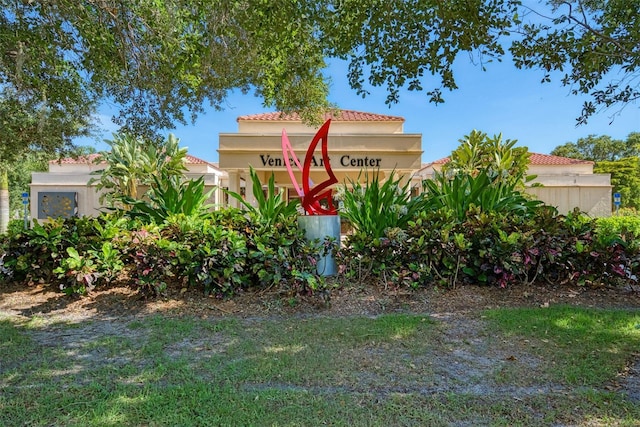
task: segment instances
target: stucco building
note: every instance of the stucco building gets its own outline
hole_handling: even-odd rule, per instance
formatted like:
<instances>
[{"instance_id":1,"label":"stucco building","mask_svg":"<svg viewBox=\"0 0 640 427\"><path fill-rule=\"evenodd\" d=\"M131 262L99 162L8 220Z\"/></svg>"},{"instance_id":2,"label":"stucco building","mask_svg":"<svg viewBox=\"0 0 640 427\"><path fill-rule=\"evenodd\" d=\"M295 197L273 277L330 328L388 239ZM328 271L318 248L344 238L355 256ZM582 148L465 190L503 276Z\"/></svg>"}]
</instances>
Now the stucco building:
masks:
<instances>
[{"instance_id":1,"label":"stucco building","mask_svg":"<svg viewBox=\"0 0 640 427\"><path fill-rule=\"evenodd\" d=\"M80 215L98 215L101 209L100 196L95 185L88 185L91 180L97 178L94 172L104 169L105 164L95 164L97 153L76 159L70 158L49 162L48 172L36 172L32 173L30 212L31 218L41 220L50 217ZM213 164L187 154L186 159L187 172L185 174L187 178L195 178L204 177L206 191L214 190L210 202L220 204L224 200L220 187L224 186L223 180L227 175ZM140 187L140 193L145 190Z\"/></svg>"},{"instance_id":2,"label":"stucco building","mask_svg":"<svg viewBox=\"0 0 640 427\"><path fill-rule=\"evenodd\" d=\"M284 115L276 112L237 117L238 131L234 133L220 133L218 146L219 164L214 164L192 156L187 157L188 178L204 177L207 189L215 189L211 202L219 206L228 204L237 205L235 199L229 199L219 188L226 188L244 195L249 202L255 203L249 177L250 166L254 169L264 183L273 172L277 186L289 198L298 197L287 171L282 150L282 130L286 131L293 150L302 163L318 127L305 125L297 114ZM339 183L362 179L361 172L365 169L379 171L383 180L393 171L406 182L411 179L412 192L420 191L422 180L432 178L434 170L439 170L448 158L425 164L421 163L423 151L421 134L403 133L404 118L393 116L347 110L341 110L324 118L332 120L328 135L328 148L331 167ZM562 214L577 207L593 216L607 216L611 214L611 188L609 175L593 174L593 162L565 158L533 153L529 173L538 176L535 181L542 187L529 187L527 191L549 204L556 206ZM88 186L89 179L96 177L90 173L105 167L94 163L94 157L67 159L50 163L48 172L33 173L31 188L31 217L39 219L61 215L96 215L101 208L95 186ZM319 145L314 153L310 177L316 183L325 180L327 175L322 159ZM301 182L301 175L296 172L296 179Z\"/></svg>"},{"instance_id":3,"label":"stucco building","mask_svg":"<svg viewBox=\"0 0 640 427\"><path fill-rule=\"evenodd\" d=\"M347 110L342 110L334 114L326 114L324 120L331 119L328 140L330 165L339 183L351 180L357 180L362 170L379 170L383 179L395 170L397 176L409 179L421 167L422 147L422 134L406 134L403 130L404 118L400 117ZM276 185L283 189L289 198L297 196L286 168L282 150L282 132L284 128L292 147L301 163L318 128L303 124L298 114L283 115L277 112L237 117L238 132L219 134L219 167L228 174L228 186L235 192L249 176L249 166L253 167L263 182L274 172ZM328 177L321 158L320 144L314 153L310 176L312 182L321 182ZM253 201L250 184L246 189L246 200ZM301 182L300 174L296 173L297 181Z\"/></svg>"}]
</instances>

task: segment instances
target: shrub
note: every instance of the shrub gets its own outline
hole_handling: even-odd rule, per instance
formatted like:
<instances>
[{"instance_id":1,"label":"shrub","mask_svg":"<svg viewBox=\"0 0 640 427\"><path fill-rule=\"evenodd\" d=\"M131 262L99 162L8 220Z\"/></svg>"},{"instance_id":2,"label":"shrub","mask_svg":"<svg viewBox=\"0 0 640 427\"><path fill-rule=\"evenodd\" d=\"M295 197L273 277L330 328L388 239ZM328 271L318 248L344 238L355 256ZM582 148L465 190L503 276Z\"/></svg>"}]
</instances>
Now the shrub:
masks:
<instances>
[{"instance_id":1,"label":"shrub","mask_svg":"<svg viewBox=\"0 0 640 427\"><path fill-rule=\"evenodd\" d=\"M341 187L338 196L342 201L341 216L349 221L354 230L375 238L382 238L386 230L392 228L405 228L408 222L413 219L417 212L424 208L424 200L422 196L411 197L410 190L410 181L401 186L401 178L396 179L394 170L385 181L381 182L378 170L370 175L365 170L364 175L364 184L359 183L362 172L356 181L350 180L348 185Z\"/></svg>"},{"instance_id":2,"label":"shrub","mask_svg":"<svg viewBox=\"0 0 640 427\"><path fill-rule=\"evenodd\" d=\"M458 221L463 221L470 210L476 208L483 212L502 212L524 217L534 215L536 210L543 205L541 201L531 199L516 189L520 183L516 181L504 181L482 169L475 175L460 173L450 176L436 172L433 180L427 180L423 182L426 204L430 209L439 210L446 209L453 212Z\"/></svg>"},{"instance_id":3,"label":"shrub","mask_svg":"<svg viewBox=\"0 0 640 427\"><path fill-rule=\"evenodd\" d=\"M638 251L640 247L640 215L620 216L616 215L608 218L597 218L596 223L595 231L598 241L602 244L611 244L617 242L622 243L627 246L630 250Z\"/></svg>"},{"instance_id":4,"label":"shrub","mask_svg":"<svg viewBox=\"0 0 640 427\"><path fill-rule=\"evenodd\" d=\"M3 239L4 263L4 268L11 274L11 278L18 281L27 280L31 282L46 282L54 277L54 269L58 267L61 258L65 256L66 247L72 246L73 242L69 242L71 235L63 219L49 221L42 224L35 221L33 227L18 233L9 235Z\"/></svg>"},{"instance_id":5,"label":"shrub","mask_svg":"<svg viewBox=\"0 0 640 427\"><path fill-rule=\"evenodd\" d=\"M24 231L25 230L24 223L24 219L11 219L8 224L7 226L7 230L5 234L10 236L18 234Z\"/></svg>"},{"instance_id":6,"label":"shrub","mask_svg":"<svg viewBox=\"0 0 640 427\"><path fill-rule=\"evenodd\" d=\"M123 220L112 216L104 215L97 218L87 217L49 220L41 224L35 220L33 227L5 237L2 242L2 249L4 253L4 273L5 279L56 284L67 293L85 293L97 284L113 280L123 266L123 256L118 248L119 242L129 240L123 236L129 233L123 226Z\"/></svg>"},{"instance_id":7,"label":"shrub","mask_svg":"<svg viewBox=\"0 0 640 427\"><path fill-rule=\"evenodd\" d=\"M182 181L169 177L158 178L154 176L150 190L148 194L148 199L141 199L137 200L127 196L120 198L129 209L124 211L127 216L138 219L147 224L152 223L161 224L173 215L196 216L207 216L212 205L206 203L213 190L205 193L204 179L201 177L195 180Z\"/></svg>"},{"instance_id":8,"label":"shrub","mask_svg":"<svg viewBox=\"0 0 640 427\"><path fill-rule=\"evenodd\" d=\"M81 256L74 247L67 247L66 250L68 257L62 258L58 267L53 270L53 273L57 273L59 278L64 280L60 285L60 289L69 294L85 294L90 291L95 287L95 283L100 276L100 274L97 270L94 262L89 254Z\"/></svg>"},{"instance_id":9,"label":"shrub","mask_svg":"<svg viewBox=\"0 0 640 427\"><path fill-rule=\"evenodd\" d=\"M572 284L593 286L622 284L638 280L634 274L640 260L637 250L618 242L604 243L594 238L595 220L575 212L566 216L557 216L554 209L538 209L533 217L520 217L501 212L484 212L476 208L468 211L464 221L457 221L456 213L446 210L438 212L424 211L404 230L396 230L379 239L359 232L347 238L347 246L339 251L340 273L347 279L364 283L382 282L386 284L416 286L432 283L450 287L466 283L505 287L518 284L545 281L556 284Z\"/></svg>"},{"instance_id":10,"label":"shrub","mask_svg":"<svg viewBox=\"0 0 640 427\"><path fill-rule=\"evenodd\" d=\"M250 168L250 175L252 182L252 187L257 206L254 206L246 201L241 195L233 191L225 190L228 195L239 201L252 220L258 225L265 229L271 227L279 221L286 221L291 218L297 216L298 212L297 207L299 200L295 199L287 202L283 197L282 193L276 192L275 185L275 176L271 174L266 187L266 196L263 190L263 186L259 178L253 168Z\"/></svg>"},{"instance_id":11,"label":"shrub","mask_svg":"<svg viewBox=\"0 0 640 427\"><path fill-rule=\"evenodd\" d=\"M315 275L314 262L318 257L319 249L305 241L293 217L275 223L272 227L256 228L251 220L236 208L214 212L210 218L197 218L181 216L170 217L156 232L149 228L144 236L135 234L132 256L136 267L132 274L141 288L157 294L162 292L173 283L182 286L190 285L203 288L205 294L212 294L219 297L228 296L246 288L279 286L293 292L310 292L322 286L322 280ZM155 271L150 271L154 265L158 266Z\"/></svg>"}]
</instances>

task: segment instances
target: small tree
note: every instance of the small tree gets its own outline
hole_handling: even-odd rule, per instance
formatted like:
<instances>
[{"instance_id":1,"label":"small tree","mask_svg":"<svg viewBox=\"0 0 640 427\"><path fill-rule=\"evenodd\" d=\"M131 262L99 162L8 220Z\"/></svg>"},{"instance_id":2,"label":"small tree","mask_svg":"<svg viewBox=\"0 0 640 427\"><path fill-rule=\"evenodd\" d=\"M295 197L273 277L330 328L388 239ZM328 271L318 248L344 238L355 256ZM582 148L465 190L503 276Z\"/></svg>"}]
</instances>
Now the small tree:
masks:
<instances>
[{"instance_id":1,"label":"small tree","mask_svg":"<svg viewBox=\"0 0 640 427\"><path fill-rule=\"evenodd\" d=\"M91 180L90 184L97 182L96 190L105 192L100 196L100 201L110 207L121 207L127 209L127 205L121 202L124 198L139 199L138 187L142 185L151 186L155 179L178 179L182 177L186 167L184 163L188 148L180 148L178 138L170 134L164 142L157 144L129 134L115 134L113 140L106 141L112 150L100 152L100 156L95 159L96 163L106 163L105 169L94 173L101 176Z\"/></svg>"},{"instance_id":2,"label":"small tree","mask_svg":"<svg viewBox=\"0 0 640 427\"><path fill-rule=\"evenodd\" d=\"M458 220L462 221L470 210L474 207L484 212L508 212L523 216L531 215L542 203L523 194L524 184L536 176L526 176L530 154L526 147L515 147L516 140L503 141L501 135L490 138L484 133L475 130L462 139L459 147L452 152L449 162L444 165L441 173L436 172L433 180L428 180L423 183L424 189L427 194L428 205L435 209L446 209L452 212Z\"/></svg>"},{"instance_id":3,"label":"small tree","mask_svg":"<svg viewBox=\"0 0 640 427\"><path fill-rule=\"evenodd\" d=\"M485 133L475 130L460 140L460 145L451 153L450 161L443 166L443 174L448 175L461 173L476 176L483 170L493 181L510 182L522 186L526 180L532 179L526 177L530 155L526 147L514 147L518 140L503 140L501 135L490 137Z\"/></svg>"}]
</instances>

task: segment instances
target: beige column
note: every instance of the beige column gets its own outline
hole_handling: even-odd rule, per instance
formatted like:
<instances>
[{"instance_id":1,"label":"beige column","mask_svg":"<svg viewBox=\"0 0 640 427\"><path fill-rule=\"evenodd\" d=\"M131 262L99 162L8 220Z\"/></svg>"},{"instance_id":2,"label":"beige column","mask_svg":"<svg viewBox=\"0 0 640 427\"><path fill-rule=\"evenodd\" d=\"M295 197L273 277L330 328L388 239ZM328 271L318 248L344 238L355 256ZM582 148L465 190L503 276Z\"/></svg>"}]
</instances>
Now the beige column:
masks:
<instances>
[{"instance_id":1,"label":"beige column","mask_svg":"<svg viewBox=\"0 0 640 427\"><path fill-rule=\"evenodd\" d=\"M223 201L223 193L220 180L218 180L218 182L215 188L214 189L213 196L215 208L216 210L222 207Z\"/></svg>"},{"instance_id":2,"label":"beige column","mask_svg":"<svg viewBox=\"0 0 640 427\"><path fill-rule=\"evenodd\" d=\"M253 193L253 183L250 174L247 170L243 175L245 182L245 201L251 205L252 206L256 206L257 204L255 197Z\"/></svg>"},{"instance_id":3,"label":"beige column","mask_svg":"<svg viewBox=\"0 0 640 427\"><path fill-rule=\"evenodd\" d=\"M229 190L234 192L240 194L240 174L237 170L235 171L228 171L228 181L229 179L228 188ZM239 208L240 204L235 198L229 196L229 206L232 207Z\"/></svg>"}]
</instances>

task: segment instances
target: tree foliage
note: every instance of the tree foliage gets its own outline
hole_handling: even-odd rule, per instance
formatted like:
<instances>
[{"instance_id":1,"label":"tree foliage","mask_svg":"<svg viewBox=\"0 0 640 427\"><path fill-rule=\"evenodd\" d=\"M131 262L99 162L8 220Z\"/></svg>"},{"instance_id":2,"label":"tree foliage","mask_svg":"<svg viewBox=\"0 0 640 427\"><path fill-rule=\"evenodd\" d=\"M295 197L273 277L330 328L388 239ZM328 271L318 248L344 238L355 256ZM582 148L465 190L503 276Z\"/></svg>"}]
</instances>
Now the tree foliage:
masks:
<instances>
[{"instance_id":1,"label":"tree foliage","mask_svg":"<svg viewBox=\"0 0 640 427\"><path fill-rule=\"evenodd\" d=\"M83 67L76 67L69 59L67 46L73 43L73 39L59 27L60 23L36 18L37 12L46 2L1 1L2 9L0 13L0 122L3 131L0 135L0 163L7 164L20 157L27 151L42 151L54 154L71 147L72 137L85 136L91 131L91 115L95 106L95 99L87 89L86 80L82 75Z\"/></svg>"},{"instance_id":2,"label":"tree foliage","mask_svg":"<svg viewBox=\"0 0 640 427\"><path fill-rule=\"evenodd\" d=\"M614 161L598 161L594 167L594 173L607 173L611 175L611 183L615 191L621 194L621 203L622 207L640 209L640 159L636 156L618 159Z\"/></svg>"},{"instance_id":3,"label":"tree foliage","mask_svg":"<svg viewBox=\"0 0 640 427\"><path fill-rule=\"evenodd\" d=\"M587 160L598 161L615 161L627 157L640 155L640 132L633 132L628 136L626 141L613 139L609 136L603 135L602 136L590 135L585 138L581 138L576 142L568 142L555 148L551 153L552 155Z\"/></svg>"},{"instance_id":4,"label":"tree foliage","mask_svg":"<svg viewBox=\"0 0 640 427\"><path fill-rule=\"evenodd\" d=\"M340 1L329 1L328 12L322 26L327 46L327 55L349 60L349 83L362 96L367 94L366 83L375 86L386 86L388 92L387 103L394 103L399 101L399 89L420 90L426 89L430 102L440 103L444 101L442 89L452 90L458 88L452 67L461 54L474 54L480 63L504 55L501 37L507 34L517 2L509 0L466 1L460 0L437 2L418 0L344 0ZM436 81L429 81L434 75Z\"/></svg>"},{"instance_id":5,"label":"tree foliage","mask_svg":"<svg viewBox=\"0 0 640 427\"><path fill-rule=\"evenodd\" d=\"M10 206L11 218L18 214L22 215L23 207L21 193L29 191L29 185L31 182L31 172L43 172L47 170L49 157L41 153L35 152L25 153L23 157L13 163L11 168L8 171L8 177L10 193Z\"/></svg>"},{"instance_id":6,"label":"tree foliage","mask_svg":"<svg viewBox=\"0 0 640 427\"><path fill-rule=\"evenodd\" d=\"M417 0L288 0L277 2L262 0L142 0L130 3L114 0L50 1L28 1L0 0L0 85L18 90L33 105L76 105L79 113L92 107L95 101L108 99L121 109L115 121L136 135L149 135L200 114L205 103L221 109L230 90L254 91L263 98L264 105L284 111L301 111L309 121L318 111L326 109L329 78L323 74L326 58L340 58L349 61L349 83L359 93L366 96L368 85L387 87L389 103L398 102L400 89L424 90L431 102L443 102L443 90L457 89L454 69L456 62L468 55L482 66L495 59L500 61L509 45L517 67L543 69L547 81L554 69L565 73L562 82L575 93L590 93L594 99L583 108L582 122L600 106L623 105L638 98L637 68L640 33L639 0L592 1L588 0L550 0L535 4L513 0L455 0L444 2Z\"/></svg>"},{"instance_id":7,"label":"tree foliage","mask_svg":"<svg viewBox=\"0 0 640 427\"><path fill-rule=\"evenodd\" d=\"M135 137L129 134L123 133L114 135L114 139L105 141L110 147L110 151L101 151L94 163L105 165L105 169L94 172L100 177L92 179L90 183L97 182L96 189L101 193L100 202L112 207L117 206L122 207L123 200L140 198L138 191L139 186L150 186L158 180L173 180L176 184L186 169L184 162L187 154L187 148L180 148L178 138L170 134L164 142L157 145L140 137Z\"/></svg>"},{"instance_id":8,"label":"tree foliage","mask_svg":"<svg viewBox=\"0 0 640 427\"><path fill-rule=\"evenodd\" d=\"M544 71L543 81L550 81L553 70L563 73L562 84L570 88L572 94L588 94L592 99L584 103L578 123L585 123L589 117L601 109L616 105L621 109L628 104L640 99L640 13L640 0L547 0L550 10L540 9L540 5L529 8L526 4L521 9L522 17L516 18L522 38L515 40L510 49L518 68L538 68Z\"/></svg>"},{"instance_id":9,"label":"tree foliage","mask_svg":"<svg viewBox=\"0 0 640 427\"><path fill-rule=\"evenodd\" d=\"M446 175L464 174L473 176L477 176L481 171L485 171L489 178L493 181L511 182L518 186L522 186L526 179L526 173L528 169L530 154L527 147L516 147L517 140L503 140L501 134L490 137L485 133L475 130L460 140L460 145L450 154L450 161L443 165L442 171Z\"/></svg>"},{"instance_id":10,"label":"tree foliage","mask_svg":"<svg viewBox=\"0 0 640 427\"><path fill-rule=\"evenodd\" d=\"M56 76L95 99L107 99L120 107L120 113L115 119L126 131L148 136L160 129L170 128L177 122L186 123L188 113L196 114L202 111L205 102L222 109L227 93L233 89L248 90L254 86L267 104L286 111L326 107L327 88L321 70L325 64L313 22L306 19L316 6L311 2L284 2L278 5L260 0L203 2L191 0L82 1L26 2L2 0L0 51L4 53L0 66L0 78L3 84L21 86L33 75L41 86ZM49 99L63 99L68 93L61 92L49 95Z\"/></svg>"}]
</instances>

